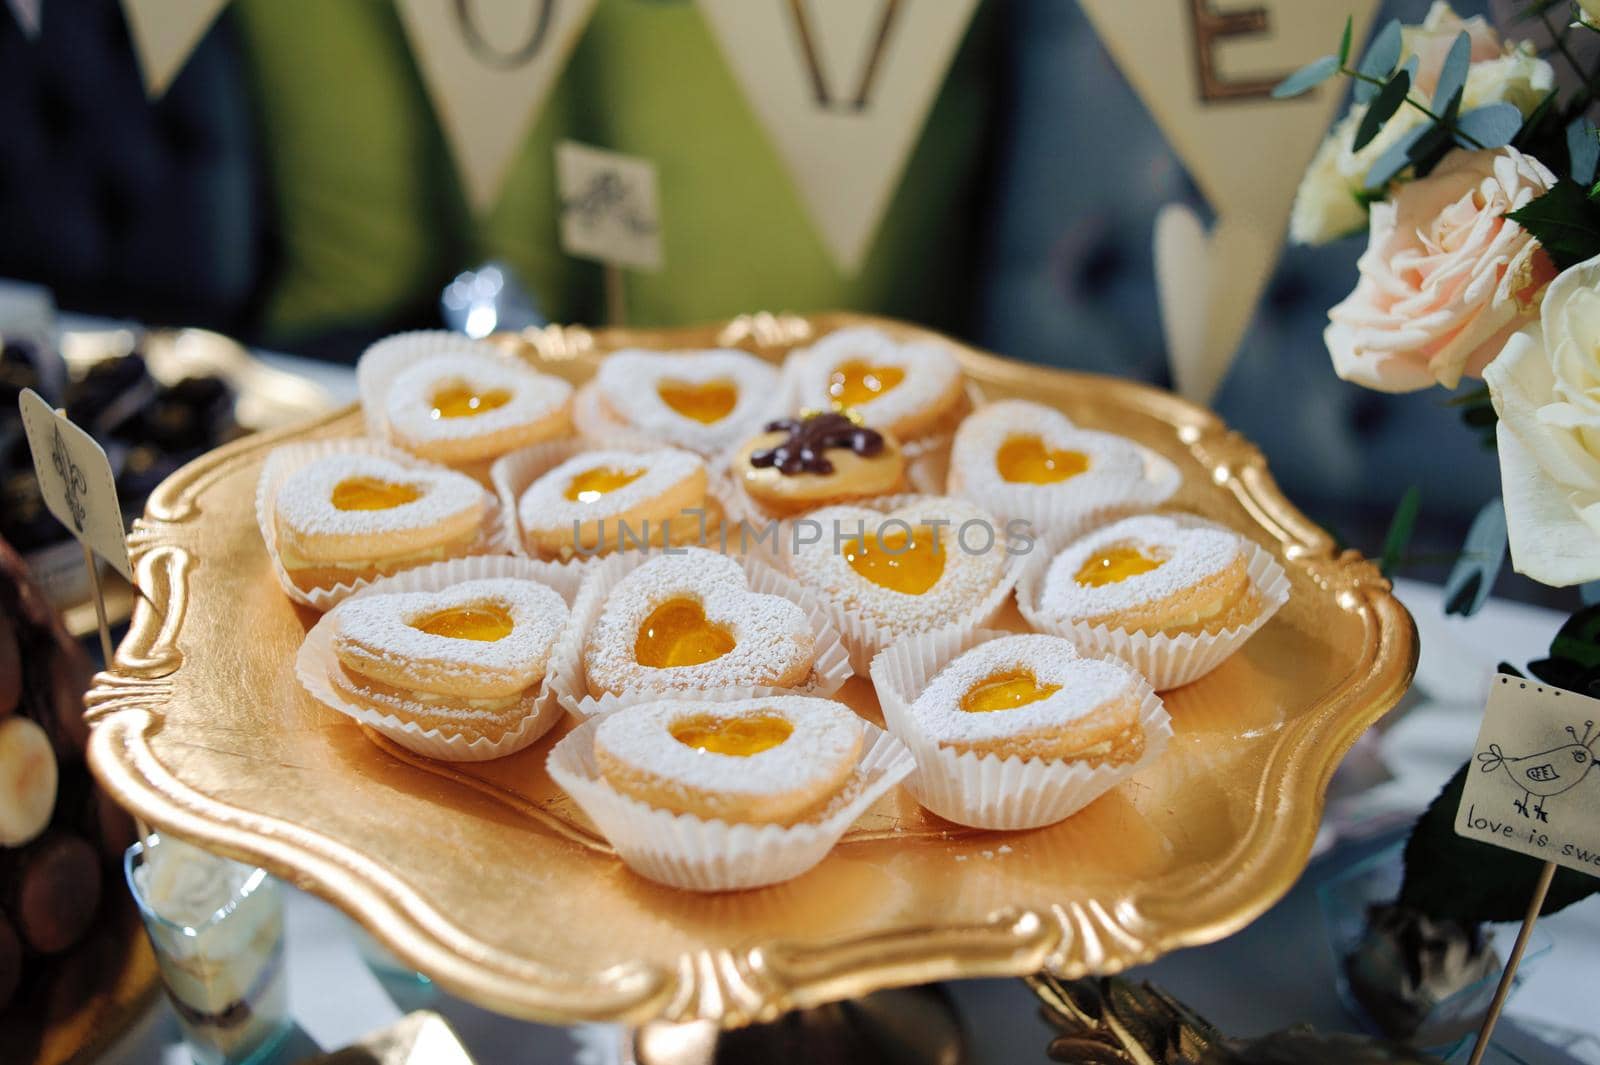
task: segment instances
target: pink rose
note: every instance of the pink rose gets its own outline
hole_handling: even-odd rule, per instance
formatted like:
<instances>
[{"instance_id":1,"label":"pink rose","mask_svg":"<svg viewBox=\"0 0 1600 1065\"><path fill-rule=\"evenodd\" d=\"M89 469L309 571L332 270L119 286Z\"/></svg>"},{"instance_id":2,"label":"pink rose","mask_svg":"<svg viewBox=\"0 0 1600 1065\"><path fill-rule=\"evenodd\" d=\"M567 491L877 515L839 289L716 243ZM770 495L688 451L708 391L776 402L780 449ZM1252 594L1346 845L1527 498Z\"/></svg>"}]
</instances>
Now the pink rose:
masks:
<instances>
[{"instance_id":1,"label":"pink rose","mask_svg":"<svg viewBox=\"0 0 1600 1065\"><path fill-rule=\"evenodd\" d=\"M1533 237L1503 215L1522 207L1552 187L1558 179L1538 161L1509 147L1495 150L1453 152L1426 178L1396 187L1390 200L1371 206L1368 248L1357 264L1360 276L1355 292L1330 310L1324 337L1339 377L1383 392L1405 392L1440 384L1453 389L1464 375L1478 377L1512 333L1537 318L1540 294L1557 271Z\"/></svg>"},{"instance_id":2,"label":"pink rose","mask_svg":"<svg viewBox=\"0 0 1600 1065\"><path fill-rule=\"evenodd\" d=\"M1418 58L1418 68L1412 80L1413 89L1425 100L1434 96L1445 59L1459 34L1464 31L1468 33L1471 47L1469 62L1474 64L1498 58L1506 54L1506 48L1499 35L1482 15L1463 20L1446 2L1435 2L1421 26L1405 28L1406 51Z\"/></svg>"}]
</instances>

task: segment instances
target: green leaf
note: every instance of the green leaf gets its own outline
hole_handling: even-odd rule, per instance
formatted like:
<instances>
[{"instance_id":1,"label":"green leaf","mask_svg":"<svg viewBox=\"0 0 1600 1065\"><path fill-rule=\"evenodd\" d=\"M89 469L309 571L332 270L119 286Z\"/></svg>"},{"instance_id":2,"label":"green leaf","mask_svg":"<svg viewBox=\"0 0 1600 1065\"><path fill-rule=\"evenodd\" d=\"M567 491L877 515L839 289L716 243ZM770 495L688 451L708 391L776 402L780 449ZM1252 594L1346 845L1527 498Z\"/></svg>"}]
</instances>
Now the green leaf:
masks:
<instances>
[{"instance_id":1,"label":"green leaf","mask_svg":"<svg viewBox=\"0 0 1600 1065\"><path fill-rule=\"evenodd\" d=\"M1450 615L1472 616L1481 608L1502 568L1507 550L1507 525L1502 501L1498 497L1485 505L1474 518L1463 544L1462 552L1444 584L1445 614Z\"/></svg>"},{"instance_id":2,"label":"green leaf","mask_svg":"<svg viewBox=\"0 0 1600 1065\"><path fill-rule=\"evenodd\" d=\"M1360 73L1370 78L1387 81L1399 60L1402 48L1403 38L1402 26L1398 19L1394 19L1384 26L1367 50L1356 69ZM1377 85L1357 80L1353 94L1357 103L1365 103L1373 99L1379 89Z\"/></svg>"},{"instance_id":3,"label":"green leaf","mask_svg":"<svg viewBox=\"0 0 1600 1065\"><path fill-rule=\"evenodd\" d=\"M1340 63L1336 56L1328 55L1315 60L1291 74L1276 86L1271 94L1274 99L1285 99L1301 95L1324 82L1338 72Z\"/></svg>"},{"instance_id":4,"label":"green leaf","mask_svg":"<svg viewBox=\"0 0 1600 1065\"><path fill-rule=\"evenodd\" d=\"M1352 43L1353 23L1353 15L1347 17L1343 31L1338 56L1339 64L1342 68L1349 60Z\"/></svg>"},{"instance_id":5,"label":"green leaf","mask_svg":"<svg viewBox=\"0 0 1600 1065\"><path fill-rule=\"evenodd\" d=\"M1352 146L1354 151L1360 151L1376 137L1386 123L1404 102L1409 91L1411 81L1409 73L1403 70L1396 74L1379 92L1370 104L1357 130Z\"/></svg>"},{"instance_id":6,"label":"green leaf","mask_svg":"<svg viewBox=\"0 0 1600 1065\"><path fill-rule=\"evenodd\" d=\"M1550 657L1575 663L1583 668L1590 669L1600 667L1600 609L1590 607L1579 611L1569 617L1553 639L1550 648Z\"/></svg>"},{"instance_id":7,"label":"green leaf","mask_svg":"<svg viewBox=\"0 0 1600 1065\"><path fill-rule=\"evenodd\" d=\"M1588 185L1594 182L1597 166L1600 162L1600 133L1593 122L1580 115L1565 128L1572 180L1581 185Z\"/></svg>"},{"instance_id":8,"label":"green leaf","mask_svg":"<svg viewBox=\"0 0 1600 1065\"><path fill-rule=\"evenodd\" d=\"M1498 103L1479 108L1458 117L1454 125L1457 135L1457 141L1462 147L1492 149L1509 145L1523 126L1523 116L1516 106L1508 103Z\"/></svg>"},{"instance_id":9,"label":"green leaf","mask_svg":"<svg viewBox=\"0 0 1600 1065\"><path fill-rule=\"evenodd\" d=\"M1541 126L1554 109L1557 101L1558 90L1553 89L1545 95L1523 123L1523 127L1512 144L1526 151L1526 144L1533 139Z\"/></svg>"},{"instance_id":10,"label":"green leaf","mask_svg":"<svg viewBox=\"0 0 1600 1065\"><path fill-rule=\"evenodd\" d=\"M1464 86L1470 62L1471 46L1470 34L1463 30L1454 40L1441 68L1433 101L1433 111L1444 113L1450 101L1460 93Z\"/></svg>"},{"instance_id":11,"label":"green leaf","mask_svg":"<svg viewBox=\"0 0 1600 1065\"><path fill-rule=\"evenodd\" d=\"M1506 217L1516 222L1537 239L1559 268L1563 269L1600 254L1600 205L1591 201L1580 186L1564 179L1548 192L1518 210L1508 213Z\"/></svg>"},{"instance_id":12,"label":"green leaf","mask_svg":"<svg viewBox=\"0 0 1600 1065\"><path fill-rule=\"evenodd\" d=\"M1398 901L1436 919L1471 923L1522 920L1544 864L1534 858L1456 835L1454 825L1467 774L1473 763L1462 765L1415 825L1404 852L1405 873ZM1600 879L1561 867L1557 872L1541 914L1547 915L1600 891Z\"/></svg>"},{"instance_id":13,"label":"green leaf","mask_svg":"<svg viewBox=\"0 0 1600 1065\"><path fill-rule=\"evenodd\" d=\"M1387 185L1413 162L1411 155L1413 148L1434 128L1428 125L1422 125L1409 130L1379 156L1369 170L1364 182L1364 192L1381 194Z\"/></svg>"},{"instance_id":14,"label":"green leaf","mask_svg":"<svg viewBox=\"0 0 1600 1065\"><path fill-rule=\"evenodd\" d=\"M1420 508L1421 492L1419 486L1411 486L1404 495L1392 518L1387 532L1379 565L1380 571L1387 577L1392 575L1413 535Z\"/></svg>"}]
</instances>

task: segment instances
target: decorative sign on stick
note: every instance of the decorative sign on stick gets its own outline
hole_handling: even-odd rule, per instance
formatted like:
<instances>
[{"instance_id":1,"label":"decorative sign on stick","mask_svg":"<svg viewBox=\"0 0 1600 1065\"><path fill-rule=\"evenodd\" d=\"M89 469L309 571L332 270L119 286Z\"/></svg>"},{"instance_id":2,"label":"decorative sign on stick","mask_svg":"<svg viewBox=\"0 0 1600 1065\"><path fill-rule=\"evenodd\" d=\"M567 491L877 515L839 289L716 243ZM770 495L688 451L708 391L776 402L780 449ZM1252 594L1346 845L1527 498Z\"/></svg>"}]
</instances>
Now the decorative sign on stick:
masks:
<instances>
[{"instance_id":1,"label":"decorative sign on stick","mask_svg":"<svg viewBox=\"0 0 1600 1065\"><path fill-rule=\"evenodd\" d=\"M53 408L35 391L26 388L20 395L19 406L43 498L49 511L81 542L93 589L104 662L111 665L113 652L95 554L103 558L131 584L135 584L114 478L106 453L91 436Z\"/></svg>"},{"instance_id":2,"label":"decorative sign on stick","mask_svg":"<svg viewBox=\"0 0 1600 1065\"><path fill-rule=\"evenodd\" d=\"M1175 385L1187 398L1208 403L1228 370L1278 257L1296 188L1342 97L1336 87L1325 87L1292 102L1271 100L1272 85L1323 51L1351 17L1355 41L1364 40L1378 0L1180 0L1153 14L1151 5L1120 0L1080 0L1089 19L1215 212L1216 222L1209 234L1186 206L1165 213L1155 235L1158 289Z\"/></svg>"},{"instance_id":3,"label":"decorative sign on stick","mask_svg":"<svg viewBox=\"0 0 1600 1065\"><path fill-rule=\"evenodd\" d=\"M596 0L399 0L398 11L473 210L483 212L493 205L512 162L593 13Z\"/></svg>"},{"instance_id":4,"label":"decorative sign on stick","mask_svg":"<svg viewBox=\"0 0 1600 1065\"><path fill-rule=\"evenodd\" d=\"M1488 1048L1492 1032L1558 865L1600 876L1600 771L1595 770L1596 749L1600 747L1600 700L1501 674L1492 687L1455 822L1457 835L1536 857L1545 863L1468 1065L1478 1065Z\"/></svg>"},{"instance_id":5,"label":"decorative sign on stick","mask_svg":"<svg viewBox=\"0 0 1600 1065\"><path fill-rule=\"evenodd\" d=\"M970 0L699 0L700 10L752 108L772 140L825 244L843 273L855 274L861 265L978 2Z\"/></svg>"},{"instance_id":6,"label":"decorative sign on stick","mask_svg":"<svg viewBox=\"0 0 1600 1065\"><path fill-rule=\"evenodd\" d=\"M561 202L561 242L567 254L603 262L608 322L615 327L626 324L627 316L622 267L659 270L662 259L656 169L652 161L565 140L556 149L558 192Z\"/></svg>"},{"instance_id":7,"label":"decorative sign on stick","mask_svg":"<svg viewBox=\"0 0 1600 1065\"><path fill-rule=\"evenodd\" d=\"M229 0L122 0L122 6L148 97L160 98Z\"/></svg>"}]
</instances>

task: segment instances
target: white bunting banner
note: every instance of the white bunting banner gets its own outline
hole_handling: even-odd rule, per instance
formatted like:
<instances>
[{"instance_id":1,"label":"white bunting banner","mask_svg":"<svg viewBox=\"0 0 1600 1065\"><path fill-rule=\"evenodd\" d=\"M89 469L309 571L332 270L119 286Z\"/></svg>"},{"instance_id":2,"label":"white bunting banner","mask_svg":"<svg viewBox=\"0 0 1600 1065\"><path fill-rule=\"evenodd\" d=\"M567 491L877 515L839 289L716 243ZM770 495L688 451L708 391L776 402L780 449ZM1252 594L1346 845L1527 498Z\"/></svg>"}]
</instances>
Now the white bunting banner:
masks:
<instances>
[{"instance_id":1,"label":"white bunting banner","mask_svg":"<svg viewBox=\"0 0 1600 1065\"><path fill-rule=\"evenodd\" d=\"M157 98L163 95L228 1L224 0L120 0L148 97Z\"/></svg>"},{"instance_id":2,"label":"white bunting banner","mask_svg":"<svg viewBox=\"0 0 1600 1065\"><path fill-rule=\"evenodd\" d=\"M779 154L825 244L842 273L858 272L979 0L698 0L701 10L737 80Z\"/></svg>"},{"instance_id":3,"label":"white bunting banner","mask_svg":"<svg viewBox=\"0 0 1600 1065\"><path fill-rule=\"evenodd\" d=\"M511 164L594 11L596 0L398 0L398 8L410 43L473 209L481 213L493 206Z\"/></svg>"},{"instance_id":4,"label":"white bunting banner","mask_svg":"<svg viewBox=\"0 0 1600 1065\"><path fill-rule=\"evenodd\" d=\"M1229 368L1278 257L1298 183L1344 96L1341 79L1294 100L1271 100L1272 87L1302 65L1335 49L1347 16L1351 18L1358 55L1379 0L1189 0L1164 6L1158 15L1148 4L1117 0L1079 0L1106 46L1215 211L1216 223L1208 234L1191 211L1180 206L1163 212L1155 234L1158 287L1175 386L1188 398L1208 403Z\"/></svg>"}]
</instances>

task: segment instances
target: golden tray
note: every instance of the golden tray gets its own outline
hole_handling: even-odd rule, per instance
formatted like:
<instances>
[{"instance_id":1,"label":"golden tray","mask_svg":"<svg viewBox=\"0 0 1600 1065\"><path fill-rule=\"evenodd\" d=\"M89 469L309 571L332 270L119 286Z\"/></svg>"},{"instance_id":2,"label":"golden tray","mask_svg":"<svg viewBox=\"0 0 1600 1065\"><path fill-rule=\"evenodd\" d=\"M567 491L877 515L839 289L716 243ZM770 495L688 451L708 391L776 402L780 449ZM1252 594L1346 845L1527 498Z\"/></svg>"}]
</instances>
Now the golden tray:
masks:
<instances>
[{"instance_id":1,"label":"golden tray","mask_svg":"<svg viewBox=\"0 0 1600 1065\"><path fill-rule=\"evenodd\" d=\"M1167 696L1177 736L1163 759L1067 821L1050 829L1004 834L958 828L925 813L899 788L870 812L819 867L788 885L711 897L662 888L627 871L542 771L546 754L565 726L523 753L482 765L433 763L402 751L312 701L294 679L294 653L316 615L287 601L273 578L254 520L255 481L266 452L283 441L355 436L362 425L351 409L294 430L247 437L185 467L154 492L130 539L140 583L156 607L140 602L115 664L90 691L91 764L105 787L148 823L269 871L344 908L403 959L458 994L502 1012L545 1022L709 1020L729 1027L886 987L954 977L1111 973L1177 948L1214 941L1247 924L1289 889L1308 858L1329 777L1352 742L1403 695L1416 663L1415 627L1372 563L1335 545L1278 493L1259 451L1205 410L1143 384L1016 364L953 342L971 379L987 398L1022 396L1056 405L1076 422L1136 438L1179 464L1186 480L1173 505L1227 523L1270 549L1287 565L1292 600L1243 650L1206 678ZM933 335L901 323L841 313L802 318L761 314L706 328L595 331L555 327L509 342L542 368L582 381L610 349L738 346L776 360L790 347L841 326L868 323L907 337ZM843 695L868 717L879 720L870 684L853 678Z\"/></svg>"}]
</instances>

